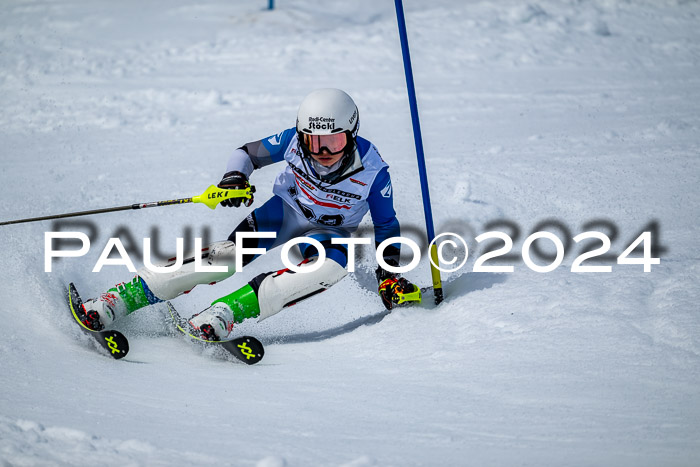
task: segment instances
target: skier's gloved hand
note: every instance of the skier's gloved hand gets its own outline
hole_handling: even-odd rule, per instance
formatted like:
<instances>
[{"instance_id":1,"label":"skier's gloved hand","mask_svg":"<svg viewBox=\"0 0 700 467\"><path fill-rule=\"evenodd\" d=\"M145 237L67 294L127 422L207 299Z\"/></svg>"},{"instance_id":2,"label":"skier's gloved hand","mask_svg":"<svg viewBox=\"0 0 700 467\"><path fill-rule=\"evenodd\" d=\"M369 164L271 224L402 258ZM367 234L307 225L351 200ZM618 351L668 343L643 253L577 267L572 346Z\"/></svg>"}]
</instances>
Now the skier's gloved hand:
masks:
<instances>
[{"instance_id":1,"label":"skier's gloved hand","mask_svg":"<svg viewBox=\"0 0 700 467\"><path fill-rule=\"evenodd\" d=\"M233 171L225 174L224 176L217 186L220 188L229 189L244 189L250 187L250 184L246 175L237 171ZM226 199L220 202L221 205L227 207L240 207L242 204L247 207L251 206L253 202L253 194L254 190L251 186L251 194L250 198L242 197L238 197Z\"/></svg>"},{"instance_id":2,"label":"skier's gloved hand","mask_svg":"<svg viewBox=\"0 0 700 467\"><path fill-rule=\"evenodd\" d=\"M383 303L389 311L396 305L406 302L421 302L421 291L417 286L411 283L406 279L396 274L391 273L380 267L375 271L379 282L379 286L378 291Z\"/></svg>"}]
</instances>

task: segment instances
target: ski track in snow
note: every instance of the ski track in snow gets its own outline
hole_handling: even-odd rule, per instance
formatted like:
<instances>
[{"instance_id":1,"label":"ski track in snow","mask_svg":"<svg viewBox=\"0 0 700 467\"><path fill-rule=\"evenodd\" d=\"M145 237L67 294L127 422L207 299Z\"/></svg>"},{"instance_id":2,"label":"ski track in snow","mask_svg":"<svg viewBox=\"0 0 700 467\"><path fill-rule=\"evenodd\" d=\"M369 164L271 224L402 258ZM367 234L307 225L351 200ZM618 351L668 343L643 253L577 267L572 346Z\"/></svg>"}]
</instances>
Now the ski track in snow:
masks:
<instances>
[{"instance_id":1,"label":"ski track in snow","mask_svg":"<svg viewBox=\"0 0 700 467\"><path fill-rule=\"evenodd\" d=\"M262 467L308 465L695 465L700 457L700 262L696 232L700 209L700 3L680 0L509 1L405 1L436 231L459 233L469 241L470 259L461 271L443 275L447 300L436 308L428 291L421 307L384 312L375 292L372 251L360 252L357 272L332 289L260 323L243 322L239 332L257 336L267 345L265 360L252 368L239 364L222 351L190 345L174 332L162 305L134 314L119 324L131 343L130 355L118 363L108 358L70 321L63 290L71 280L86 297L131 276L124 268L107 266L99 275L90 272L109 237L127 226L136 245L148 235L164 253L183 234L224 239L248 211L182 206L104 215L73 226L84 231L94 221L97 239L86 257L54 260L52 273L44 273L44 233L53 226L48 222L0 228L3 336L0 340L0 457L1 465L254 465ZM345 88L357 100L362 116L361 134L374 142L391 167L397 213L405 235L421 243L425 231L393 2L340 2L282 1L269 13L264 1L36 2L6 1L0 21L0 137L2 220L191 196L218 181L232 148L292 126L300 99L315 87ZM539 222L555 218L575 236L592 221L613 223L619 232L609 252L617 257L651 219L659 223L662 262L645 275L641 266L613 265L613 273L574 274L569 270L579 250L574 243L556 272L533 273L517 258L513 274L470 273L480 246L473 240L490 222L507 220L521 228L513 253ZM193 313L262 272L280 268L274 251L223 283L198 289L173 303L184 316ZM255 172L256 205L269 198L278 166ZM407 276L423 286L430 282L426 258Z\"/></svg>"}]
</instances>

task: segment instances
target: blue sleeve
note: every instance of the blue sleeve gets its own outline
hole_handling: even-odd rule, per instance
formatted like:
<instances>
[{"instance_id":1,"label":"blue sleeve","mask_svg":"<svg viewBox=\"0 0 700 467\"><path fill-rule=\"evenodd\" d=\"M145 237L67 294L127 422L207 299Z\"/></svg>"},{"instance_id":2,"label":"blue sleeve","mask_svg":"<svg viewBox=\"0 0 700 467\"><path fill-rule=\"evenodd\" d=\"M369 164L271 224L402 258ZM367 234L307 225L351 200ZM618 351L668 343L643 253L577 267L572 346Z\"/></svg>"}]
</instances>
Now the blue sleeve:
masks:
<instances>
[{"instance_id":1,"label":"blue sleeve","mask_svg":"<svg viewBox=\"0 0 700 467\"><path fill-rule=\"evenodd\" d=\"M369 208L374 226L375 236L375 240L377 245L388 238L400 236L400 226L393 205L393 190L389 173L387 168L383 168L376 177L371 187L368 202ZM385 261L389 258L394 260L398 263L398 255L400 251L400 244L392 244L392 248L385 249Z\"/></svg>"},{"instance_id":2,"label":"blue sleeve","mask_svg":"<svg viewBox=\"0 0 700 467\"><path fill-rule=\"evenodd\" d=\"M290 128L278 134L270 136L261 140L249 142L236 149L229 157L226 168L225 176L231 172L236 171L241 172L250 177L253 171L260 168L283 160L287 148L295 134L296 128Z\"/></svg>"},{"instance_id":3,"label":"blue sleeve","mask_svg":"<svg viewBox=\"0 0 700 467\"><path fill-rule=\"evenodd\" d=\"M271 162L279 162L283 160L287 147L296 133L296 128L295 127L285 130L278 134L269 137L262 140L262 146L264 147Z\"/></svg>"}]
</instances>

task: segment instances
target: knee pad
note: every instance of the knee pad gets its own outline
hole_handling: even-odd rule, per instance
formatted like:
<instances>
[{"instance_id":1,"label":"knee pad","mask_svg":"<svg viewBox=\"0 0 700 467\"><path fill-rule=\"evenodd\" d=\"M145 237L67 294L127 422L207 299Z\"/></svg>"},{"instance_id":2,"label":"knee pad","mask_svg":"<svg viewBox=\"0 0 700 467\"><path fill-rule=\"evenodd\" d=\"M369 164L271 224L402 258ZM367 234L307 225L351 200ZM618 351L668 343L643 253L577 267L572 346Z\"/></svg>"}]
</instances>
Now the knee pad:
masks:
<instances>
[{"instance_id":1,"label":"knee pad","mask_svg":"<svg viewBox=\"0 0 700 467\"><path fill-rule=\"evenodd\" d=\"M228 278L235 273L235 244L231 241L214 242L202 250L202 266L225 266L229 269L225 272L196 272L194 257L184 259L183 264L177 271L172 272L158 273L145 268L140 268L137 273L145 283L155 297L161 300L169 300L189 291L199 284L212 284ZM176 261L173 261L165 266L173 265Z\"/></svg>"},{"instance_id":2,"label":"knee pad","mask_svg":"<svg viewBox=\"0 0 700 467\"><path fill-rule=\"evenodd\" d=\"M336 262L332 260L326 259L322 266L317 271L306 273L296 273L286 269L266 276L260 282L256 292L260 309L259 319L263 320L277 313L286 307L324 291L342 279L347 275L347 270ZM310 265L318 262L318 256L300 263Z\"/></svg>"}]
</instances>

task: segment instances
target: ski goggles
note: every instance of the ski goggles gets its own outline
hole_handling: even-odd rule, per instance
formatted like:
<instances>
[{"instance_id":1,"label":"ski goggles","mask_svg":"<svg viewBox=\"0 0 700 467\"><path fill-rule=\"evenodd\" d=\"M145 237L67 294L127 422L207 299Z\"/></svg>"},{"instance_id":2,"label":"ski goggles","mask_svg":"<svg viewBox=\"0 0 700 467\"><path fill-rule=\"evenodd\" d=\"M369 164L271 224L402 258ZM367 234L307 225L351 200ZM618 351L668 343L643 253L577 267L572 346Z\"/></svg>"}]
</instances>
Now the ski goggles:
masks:
<instances>
[{"instance_id":1,"label":"ski goggles","mask_svg":"<svg viewBox=\"0 0 700 467\"><path fill-rule=\"evenodd\" d=\"M313 135L303 134L303 143L308 149L310 153L317 155L321 153L324 149L331 154L336 154L343 151L347 143L347 137L346 133L342 132L340 133L325 135Z\"/></svg>"}]
</instances>

